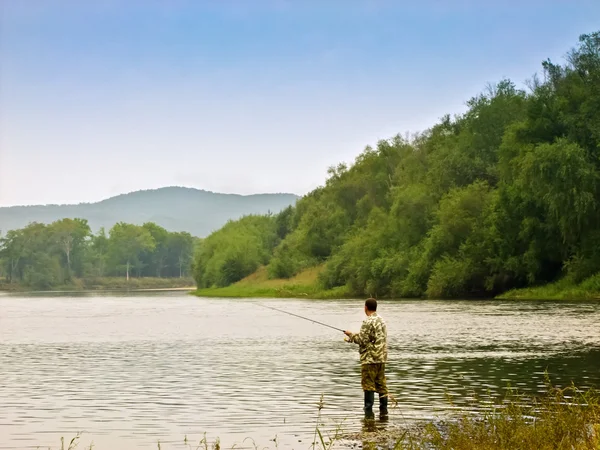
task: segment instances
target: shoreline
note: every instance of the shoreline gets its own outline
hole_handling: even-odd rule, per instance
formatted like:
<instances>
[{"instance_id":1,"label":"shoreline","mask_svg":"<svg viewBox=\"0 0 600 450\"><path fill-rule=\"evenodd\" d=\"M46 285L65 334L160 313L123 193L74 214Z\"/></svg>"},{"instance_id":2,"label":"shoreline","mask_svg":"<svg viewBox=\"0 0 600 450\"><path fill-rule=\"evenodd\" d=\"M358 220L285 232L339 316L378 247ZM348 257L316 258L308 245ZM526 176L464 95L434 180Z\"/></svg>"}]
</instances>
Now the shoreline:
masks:
<instances>
[{"instance_id":1,"label":"shoreline","mask_svg":"<svg viewBox=\"0 0 600 450\"><path fill-rule=\"evenodd\" d=\"M319 287L315 276L317 271L313 269L309 277L300 276L289 279L267 279L260 271L230 286L198 289L191 278L178 279L156 278L132 278L128 281L123 278L115 278L77 279L71 284L49 289L38 289L17 284L0 284L0 294L18 294L106 292L186 292L197 297L212 298L278 298L323 300L332 299L351 299L364 298L365 296L351 293L346 286L325 290ZM510 290L496 296L478 300L494 300L571 301L600 301L600 275L591 277L578 284L563 280L540 286ZM423 298L423 300L464 300L464 298ZM376 296L380 299L402 299L402 297Z\"/></svg>"},{"instance_id":2,"label":"shoreline","mask_svg":"<svg viewBox=\"0 0 600 450\"><path fill-rule=\"evenodd\" d=\"M194 281L190 277L182 278L160 278L156 277L134 278L129 279L113 277L102 277L100 278L89 278L75 279L70 283L48 288L42 288L15 283L11 284L4 282L0 282L0 292L5 293L67 293L113 291L119 291L123 292L132 291L146 292L157 291L192 291L197 290Z\"/></svg>"},{"instance_id":3,"label":"shoreline","mask_svg":"<svg viewBox=\"0 0 600 450\"><path fill-rule=\"evenodd\" d=\"M543 285L510 290L496 296L497 299L508 300L600 300L600 273L589 277L579 282L575 282L568 278L564 278L554 282Z\"/></svg>"},{"instance_id":4,"label":"shoreline","mask_svg":"<svg viewBox=\"0 0 600 450\"><path fill-rule=\"evenodd\" d=\"M195 286L182 286L149 288L120 286L112 287L93 287L49 289L39 290L21 286L10 289L0 286L0 295L17 294L51 294L68 293L137 292L184 292L199 298L237 298L241 299L256 298L326 300L346 300L367 298L365 296L353 295L344 289L320 290L307 286L291 286L287 289L259 286L237 286L233 285L228 287L199 289ZM582 293L562 292L552 295L543 295L538 292L548 288L544 286L537 288L526 288L507 292L494 297L472 299L484 301L563 301L600 301L600 292L586 292ZM424 298L420 300L442 300L450 302L456 300L466 300L463 298ZM390 300L415 299L414 297L406 298L400 297L378 296L377 298L383 300Z\"/></svg>"},{"instance_id":5,"label":"shoreline","mask_svg":"<svg viewBox=\"0 0 600 450\"><path fill-rule=\"evenodd\" d=\"M327 290L320 287L319 276L323 269L323 265L307 268L289 279L270 279L266 267L262 266L249 276L229 286L193 289L192 295L209 298L283 298L308 299L320 300L327 299L349 299L366 298L366 295L359 295L352 293L346 285ZM473 300L534 300L595 301L600 300L600 274L586 279L579 283L575 283L567 279L562 279L558 281L540 286L509 290L495 296L477 298ZM433 300L448 300L467 299L472 298L463 296L454 298L422 298ZM400 299L403 297L375 296L380 299Z\"/></svg>"},{"instance_id":6,"label":"shoreline","mask_svg":"<svg viewBox=\"0 0 600 450\"><path fill-rule=\"evenodd\" d=\"M366 296L353 294L345 287L341 287L329 290L324 290L310 284L285 284L275 285L268 283L242 281L226 287L194 289L190 293L198 297L213 298L279 298L323 300L328 299L349 299L366 298ZM523 300L540 301L600 301L600 290L589 290L583 289L578 286L557 287L555 283L537 287L519 289L507 291L494 297L472 299L476 300L510 300L519 301ZM456 298L421 298L425 300L443 300L448 301L469 299L458 297ZM402 299L402 297L377 296L378 299Z\"/></svg>"},{"instance_id":7,"label":"shoreline","mask_svg":"<svg viewBox=\"0 0 600 450\"><path fill-rule=\"evenodd\" d=\"M7 294L39 294L76 293L88 293L95 292L99 293L108 292L182 292L193 293L196 289L195 285L190 287L157 288L135 288L131 289L117 288L86 289L54 290L33 290L29 289L21 290L10 290L0 289L0 295Z\"/></svg>"},{"instance_id":8,"label":"shoreline","mask_svg":"<svg viewBox=\"0 0 600 450\"><path fill-rule=\"evenodd\" d=\"M235 285L217 288L209 288L195 289L191 294L198 297L215 298L280 298L321 300L326 299L355 299L360 296L352 295L344 288L328 290L324 290L308 285L297 285L293 284L277 287L258 284L254 285Z\"/></svg>"}]
</instances>

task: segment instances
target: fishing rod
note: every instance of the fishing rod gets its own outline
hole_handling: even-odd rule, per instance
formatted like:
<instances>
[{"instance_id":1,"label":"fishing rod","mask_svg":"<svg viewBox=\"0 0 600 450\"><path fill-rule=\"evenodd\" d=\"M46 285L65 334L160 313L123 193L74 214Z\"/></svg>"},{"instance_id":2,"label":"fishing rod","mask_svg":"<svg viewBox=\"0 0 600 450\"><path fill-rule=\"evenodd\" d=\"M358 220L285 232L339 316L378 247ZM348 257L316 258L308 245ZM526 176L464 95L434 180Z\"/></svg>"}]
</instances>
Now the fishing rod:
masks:
<instances>
[{"instance_id":1,"label":"fishing rod","mask_svg":"<svg viewBox=\"0 0 600 450\"><path fill-rule=\"evenodd\" d=\"M341 332L344 333L345 331L341 329L332 326L312 319L305 317L292 313L272 307L267 306L260 303L256 303L260 306L280 312L286 314L294 316L321 325Z\"/></svg>"}]
</instances>

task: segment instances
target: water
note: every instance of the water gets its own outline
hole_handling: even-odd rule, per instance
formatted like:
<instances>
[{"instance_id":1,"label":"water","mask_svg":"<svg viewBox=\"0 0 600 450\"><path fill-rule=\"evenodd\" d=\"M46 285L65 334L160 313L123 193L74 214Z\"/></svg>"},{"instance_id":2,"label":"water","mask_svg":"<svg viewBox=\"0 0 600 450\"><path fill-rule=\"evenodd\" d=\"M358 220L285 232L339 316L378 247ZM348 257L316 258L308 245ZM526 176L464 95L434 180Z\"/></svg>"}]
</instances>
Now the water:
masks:
<instances>
[{"instance_id":1,"label":"water","mask_svg":"<svg viewBox=\"0 0 600 450\"><path fill-rule=\"evenodd\" d=\"M251 436L259 447L275 448L275 435L279 448L308 449L312 442L320 394L324 394L323 416L328 430L341 421L348 432L361 429L362 399L357 348L343 341L342 333L258 306L256 300L199 299L180 293L161 293L0 296L0 449L60 448L60 436L68 440L82 430L81 445L93 442L95 449L119 450L145 448L175 449L184 448L184 437L197 444L205 431L210 442L219 436L224 447L253 447L245 438ZM546 367L555 383L566 385L572 380L583 387L600 385L600 302L381 301L380 312L388 324L390 361L387 369L388 386L399 402L399 409L391 410L390 425L442 416L449 411L443 394L450 392L458 405L465 405L472 391L502 393L508 383L524 390L537 391L543 388L543 372ZM358 330L364 315L361 301L262 300L264 304L307 316L343 329Z\"/></svg>"}]
</instances>

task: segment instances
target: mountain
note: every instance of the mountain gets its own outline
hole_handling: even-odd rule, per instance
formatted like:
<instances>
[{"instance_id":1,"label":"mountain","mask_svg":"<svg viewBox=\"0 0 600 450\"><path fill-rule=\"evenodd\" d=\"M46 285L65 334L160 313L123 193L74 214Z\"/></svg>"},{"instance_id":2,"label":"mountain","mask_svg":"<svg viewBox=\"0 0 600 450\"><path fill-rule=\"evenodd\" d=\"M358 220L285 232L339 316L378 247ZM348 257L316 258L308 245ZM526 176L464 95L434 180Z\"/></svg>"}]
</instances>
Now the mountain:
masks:
<instances>
[{"instance_id":1,"label":"mountain","mask_svg":"<svg viewBox=\"0 0 600 450\"><path fill-rule=\"evenodd\" d=\"M9 230L21 228L32 222L50 223L66 217L87 219L92 230L96 233L102 226L108 231L114 224L121 221L140 225L145 222L154 222L170 231L186 231L198 237L204 237L221 227L230 219L235 219L248 214L265 214L270 211L276 213L290 205L294 204L299 197L293 194L267 194L245 195L215 193L196 189L180 187L166 187L158 189L138 191L120 195L95 203L85 203L74 205L56 205L0 207L0 231L4 233Z\"/></svg>"}]
</instances>

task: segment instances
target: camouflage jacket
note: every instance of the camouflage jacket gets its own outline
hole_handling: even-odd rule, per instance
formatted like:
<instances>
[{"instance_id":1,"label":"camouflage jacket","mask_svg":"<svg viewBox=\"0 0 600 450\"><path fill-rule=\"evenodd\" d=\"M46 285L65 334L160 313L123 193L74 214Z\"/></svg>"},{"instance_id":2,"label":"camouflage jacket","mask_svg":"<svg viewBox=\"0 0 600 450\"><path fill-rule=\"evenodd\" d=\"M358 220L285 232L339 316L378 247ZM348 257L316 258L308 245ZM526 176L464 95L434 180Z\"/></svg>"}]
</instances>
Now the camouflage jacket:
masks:
<instances>
[{"instance_id":1,"label":"camouflage jacket","mask_svg":"<svg viewBox=\"0 0 600 450\"><path fill-rule=\"evenodd\" d=\"M385 363L387 360L387 331L385 322L377 313L373 313L363 321L360 332L351 336L348 340L359 345L359 352L361 364Z\"/></svg>"}]
</instances>

